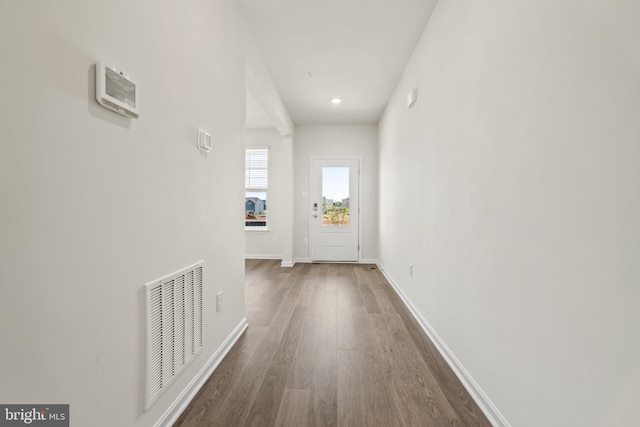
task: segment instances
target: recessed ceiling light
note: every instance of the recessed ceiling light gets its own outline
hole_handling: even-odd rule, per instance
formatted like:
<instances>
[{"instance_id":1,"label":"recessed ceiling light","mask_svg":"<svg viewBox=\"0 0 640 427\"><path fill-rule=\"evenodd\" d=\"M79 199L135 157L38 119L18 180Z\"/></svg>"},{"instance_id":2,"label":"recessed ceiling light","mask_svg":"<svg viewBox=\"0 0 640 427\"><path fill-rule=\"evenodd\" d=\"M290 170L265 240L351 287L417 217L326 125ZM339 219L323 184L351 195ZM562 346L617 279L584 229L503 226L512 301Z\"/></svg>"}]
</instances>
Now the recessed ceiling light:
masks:
<instances>
[{"instance_id":1,"label":"recessed ceiling light","mask_svg":"<svg viewBox=\"0 0 640 427\"><path fill-rule=\"evenodd\" d=\"M343 101L339 98L337 97L335 97L331 99L331 103L335 105L339 104Z\"/></svg>"}]
</instances>

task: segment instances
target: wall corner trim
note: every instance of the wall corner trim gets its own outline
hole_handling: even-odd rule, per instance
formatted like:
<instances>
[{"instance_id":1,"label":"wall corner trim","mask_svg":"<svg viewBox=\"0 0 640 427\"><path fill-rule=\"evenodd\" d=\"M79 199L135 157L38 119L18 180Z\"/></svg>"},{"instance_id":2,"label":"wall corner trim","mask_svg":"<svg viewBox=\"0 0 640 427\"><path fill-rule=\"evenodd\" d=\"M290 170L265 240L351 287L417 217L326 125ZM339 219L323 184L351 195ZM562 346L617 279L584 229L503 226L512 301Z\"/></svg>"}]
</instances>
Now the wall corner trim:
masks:
<instances>
[{"instance_id":1,"label":"wall corner trim","mask_svg":"<svg viewBox=\"0 0 640 427\"><path fill-rule=\"evenodd\" d=\"M205 364L199 372L176 399L169 407L158 421L154 425L154 427L169 427L174 424L204 384L248 327L247 319L243 318L233 331Z\"/></svg>"},{"instance_id":2,"label":"wall corner trim","mask_svg":"<svg viewBox=\"0 0 640 427\"><path fill-rule=\"evenodd\" d=\"M387 273L382 265L378 261L377 265L379 269L415 319L433 343L465 388L487 418L490 423L495 427L511 427L509 423L475 381L432 327L421 314L400 288Z\"/></svg>"}]
</instances>

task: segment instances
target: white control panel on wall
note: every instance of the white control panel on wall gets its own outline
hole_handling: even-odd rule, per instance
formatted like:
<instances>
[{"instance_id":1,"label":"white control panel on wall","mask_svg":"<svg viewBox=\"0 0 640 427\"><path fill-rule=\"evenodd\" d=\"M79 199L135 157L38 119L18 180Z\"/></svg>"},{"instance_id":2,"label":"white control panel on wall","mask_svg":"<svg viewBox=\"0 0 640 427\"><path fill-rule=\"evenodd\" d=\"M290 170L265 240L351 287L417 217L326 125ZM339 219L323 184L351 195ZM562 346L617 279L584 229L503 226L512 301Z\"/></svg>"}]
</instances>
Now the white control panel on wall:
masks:
<instances>
[{"instance_id":1,"label":"white control panel on wall","mask_svg":"<svg viewBox=\"0 0 640 427\"><path fill-rule=\"evenodd\" d=\"M198 129L198 148L203 151L207 153L211 151L212 147L212 135L209 133L201 129Z\"/></svg>"},{"instance_id":2,"label":"white control panel on wall","mask_svg":"<svg viewBox=\"0 0 640 427\"><path fill-rule=\"evenodd\" d=\"M117 68L103 61L98 61L95 66L96 70L96 99L99 104L124 116L135 118L139 118L138 100L139 96L136 82L131 76L119 68Z\"/></svg>"}]
</instances>

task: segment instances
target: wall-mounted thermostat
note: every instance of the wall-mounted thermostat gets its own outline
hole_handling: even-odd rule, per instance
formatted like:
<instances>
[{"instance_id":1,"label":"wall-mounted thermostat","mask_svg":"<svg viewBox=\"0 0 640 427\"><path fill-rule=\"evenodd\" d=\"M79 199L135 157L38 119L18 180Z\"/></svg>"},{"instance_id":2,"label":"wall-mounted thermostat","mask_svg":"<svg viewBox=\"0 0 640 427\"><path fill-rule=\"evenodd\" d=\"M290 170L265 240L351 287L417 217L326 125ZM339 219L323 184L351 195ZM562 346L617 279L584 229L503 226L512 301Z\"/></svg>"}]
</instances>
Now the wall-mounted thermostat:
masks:
<instances>
[{"instance_id":1,"label":"wall-mounted thermostat","mask_svg":"<svg viewBox=\"0 0 640 427\"><path fill-rule=\"evenodd\" d=\"M103 61L96 63L96 99L99 104L120 114L128 117L135 118L139 118L138 105L138 90L136 82L127 74L122 70L111 65Z\"/></svg>"}]
</instances>

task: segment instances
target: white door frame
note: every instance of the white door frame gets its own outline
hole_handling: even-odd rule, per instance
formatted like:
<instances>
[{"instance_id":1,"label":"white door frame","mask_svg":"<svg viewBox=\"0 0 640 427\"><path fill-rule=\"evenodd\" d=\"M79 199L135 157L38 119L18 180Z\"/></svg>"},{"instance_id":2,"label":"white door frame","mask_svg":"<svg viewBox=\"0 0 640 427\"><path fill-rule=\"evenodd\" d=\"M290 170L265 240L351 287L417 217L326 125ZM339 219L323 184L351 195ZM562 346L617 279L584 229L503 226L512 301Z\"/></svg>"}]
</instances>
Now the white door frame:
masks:
<instances>
[{"instance_id":1,"label":"white door frame","mask_svg":"<svg viewBox=\"0 0 640 427\"><path fill-rule=\"evenodd\" d=\"M313 234L312 232L313 222L310 217L313 215L313 202L312 197L313 195L311 174L313 173L313 163L317 160L356 160L358 165L357 177L358 193L358 210L357 214L358 224L358 241L357 260L353 261L360 263L362 259L362 233L363 229L362 220L362 211L361 207L362 201L362 157L356 156L321 156L317 157L310 157L309 160L308 184L309 190L308 192L309 196L307 209L308 233L309 238L308 253L309 259L312 261L317 261L313 259L313 240ZM342 261L334 261L338 263ZM321 260L317 262L322 262Z\"/></svg>"}]
</instances>

